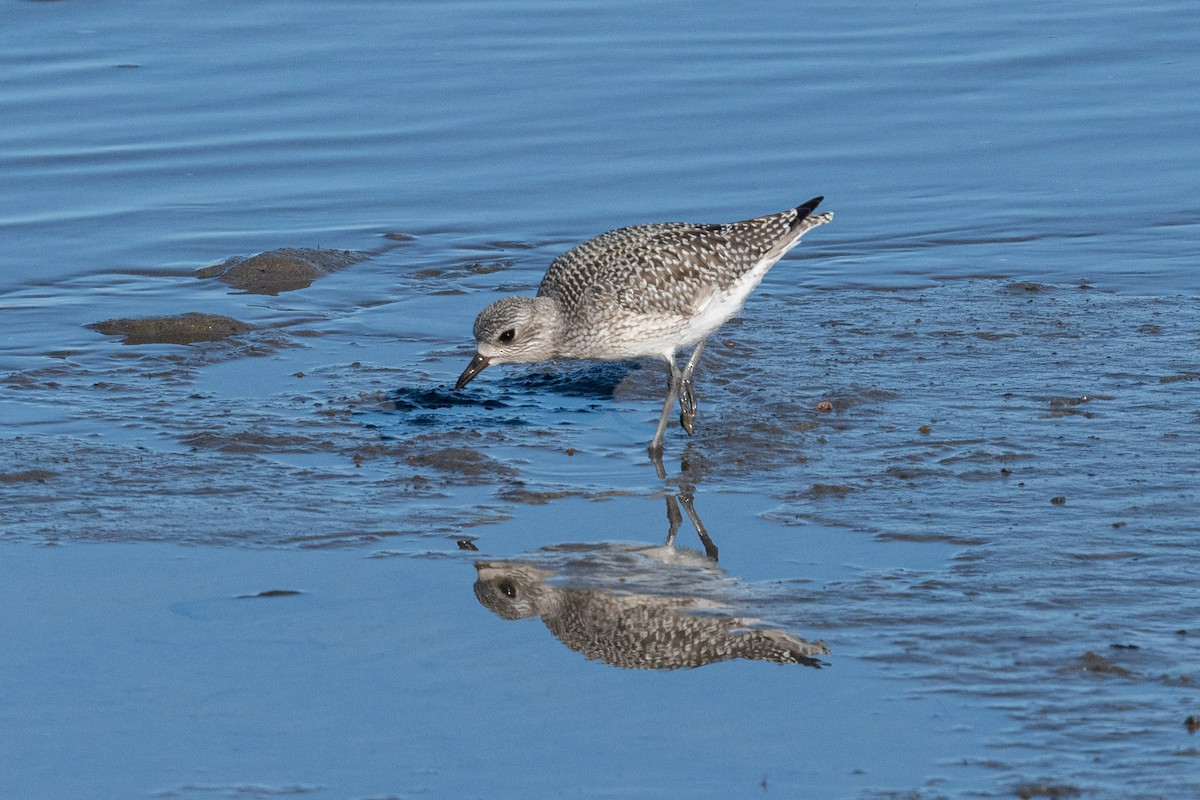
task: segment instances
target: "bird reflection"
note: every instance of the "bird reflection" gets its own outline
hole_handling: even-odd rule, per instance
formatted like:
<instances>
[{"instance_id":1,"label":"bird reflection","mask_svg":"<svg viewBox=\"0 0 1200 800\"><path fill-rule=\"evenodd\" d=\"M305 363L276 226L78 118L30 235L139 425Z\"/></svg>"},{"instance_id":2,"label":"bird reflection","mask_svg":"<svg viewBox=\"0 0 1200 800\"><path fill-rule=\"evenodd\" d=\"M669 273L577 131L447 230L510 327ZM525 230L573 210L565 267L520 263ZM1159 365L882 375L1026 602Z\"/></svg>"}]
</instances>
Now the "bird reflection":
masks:
<instances>
[{"instance_id":1,"label":"bird reflection","mask_svg":"<svg viewBox=\"0 0 1200 800\"><path fill-rule=\"evenodd\" d=\"M667 495L669 530L666 543L660 546L596 545L563 545L540 549L536 555L514 560L477 562L474 591L481 604L508 621L538 616L557 639L586 657L623 668L666 669L692 668L737 658L818 667L824 665L816 656L830 653L823 641L808 641L785 631L764 627L761 621L739 614L735 597L745 593L742 583L727 577L716 561L717 550L694 510L690 493L681 493L679 500ZM706 553L674 545L681 520L680 503L695 526Z\"/></svg>"}]
</instances>

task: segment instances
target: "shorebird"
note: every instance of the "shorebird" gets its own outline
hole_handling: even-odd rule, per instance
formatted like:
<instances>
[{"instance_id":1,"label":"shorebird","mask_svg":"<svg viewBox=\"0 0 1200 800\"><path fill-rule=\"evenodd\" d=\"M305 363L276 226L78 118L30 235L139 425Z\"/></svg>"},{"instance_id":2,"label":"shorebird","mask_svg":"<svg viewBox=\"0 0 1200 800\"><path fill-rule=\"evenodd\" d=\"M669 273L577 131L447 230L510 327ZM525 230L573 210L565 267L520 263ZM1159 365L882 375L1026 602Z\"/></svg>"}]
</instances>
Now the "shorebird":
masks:
<instances>
[{"instance_id":1,"label":"shorebird","mask_svg":"<svg viewBox=\"0 0 1200 800\"><path fill-rule=\"evenodd\" d=\"M809 641L784 630L763 627L760 620L741 615L736 607L686 593L691 584L685 583L671 592L653 593L629 588L618 569L597 567L577 558L573 578L591 584L586 586L565 585L535 560L477 561L477 580L473 589L480 603L503 619L510 620L539 616L553 635L571 649L616 667L665 670L697 667L733 659L746 659L819 668L825 664L817 657L831 653L824 641ZM712 575L702 579L681 567L675 577L701 582L695 588L713 590L721 588L720 577ZM629 559L643 552L649 563L642 571L653 571L657 547L628 553ZM668 564L662 568L664 581L673 574Z\"/></svg>"},{"instance_id":2,"label":"shorebird","mask_svg":"<svg viewBox=\"0 0 1200 800\"><path fill-rule=\"evenodd\" d=\"M821 668L825 664L817 657L831 653L824 641L810 641L749 616L740 599L746 597L746 586L727 575L717 562L717 549L695 510L690 488L666 495L668 534L661 546L606 543L553 546L514 560L476 562L477 579L473 589L480 603L506 621L538 616L560 642L586 656L618 667L646 669L692 668L738 658ZM704 546L704 553L674 544L682 521L681 504Z\"/></svg>"},{"instance_id":3,"label":"shorebird","mask_svg":"<svg viewBox=\"0 0 1200 800\"><path fill-rule=\"evenodd\" d=\"M725 224L651 223L612 230L574 247L554 260L545 275L535 297L509 296L493 302L477 316L473 331L478 351L455 384L460 390L491 364L532 363L552 359L612 360L649 357L665 359L670 367L668 392L657 428L647 448L653 458L661 457L664 434L674 402L679 401L681 426L692 435L697 408L692 376L709 335L735 314L772 266L797 244L806 231L831 221L832 213L813 214L823 197L817 197L797 207L776 214ZM694 346L682 371L676 362L676 351Z\"/></svg>"}]
</instances>

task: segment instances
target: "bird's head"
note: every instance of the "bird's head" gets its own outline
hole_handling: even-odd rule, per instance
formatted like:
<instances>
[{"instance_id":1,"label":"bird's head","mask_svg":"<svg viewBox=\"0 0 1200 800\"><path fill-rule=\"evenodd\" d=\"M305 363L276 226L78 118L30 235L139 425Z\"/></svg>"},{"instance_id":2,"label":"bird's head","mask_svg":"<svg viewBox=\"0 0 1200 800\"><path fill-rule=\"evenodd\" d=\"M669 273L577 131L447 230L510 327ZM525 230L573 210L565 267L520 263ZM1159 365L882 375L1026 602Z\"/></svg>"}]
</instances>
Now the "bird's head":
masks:
<instances>
[{"instance_id":1,"label":"bird's head","mask_svg":"<svg viewBox=\"0 0 1200 800\"><path fill-rule=\"evenodd\" d=\"M545 581L552 574L529 563L518 561L476 562L477 576L474 591L479 602L502 618L510 620L522 619L540 614L547 610L547 602L554 590Z\"/></svg>"},{"instance_id":2,"label":"bird's head","mask_svg":"<svg viewBox=\"0 0 1200 800\"><path fill-rule=\"evenodd\" d=\"M495 301L484 309L476 319L473 331L477 344L477 353L456 383L456 389L461 389L489 365L509 363L533 363L554 357L559 312L551 299L543 297L511 296Z\"/></svg>"}]
</instances>

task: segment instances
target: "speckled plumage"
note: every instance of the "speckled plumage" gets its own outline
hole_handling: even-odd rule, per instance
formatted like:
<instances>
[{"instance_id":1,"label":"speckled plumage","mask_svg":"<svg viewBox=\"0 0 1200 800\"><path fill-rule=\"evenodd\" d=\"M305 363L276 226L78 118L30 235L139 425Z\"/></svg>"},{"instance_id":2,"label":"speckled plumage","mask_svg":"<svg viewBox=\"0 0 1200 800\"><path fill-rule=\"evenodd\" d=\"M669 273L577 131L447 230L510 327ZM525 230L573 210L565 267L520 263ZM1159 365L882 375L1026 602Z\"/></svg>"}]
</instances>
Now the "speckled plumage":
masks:
<instances>
[{"instance_id":1,"label":"speckled plumage","mask_svg":"<svg viewBox=\"0 0 1200 800\"><path fill-rule=\"evenodd\" d=\"M551 574L527 562L482 562L476 565L479 575L474 588L479 602L504 619L519 619L538 615L553 635L571 649L617 667L648 669L692 668L732 659L746 659L820 667L818 656L830 651L823 642L809 642L785 631L752 626L754 621L719 613L719 605L695 597L636 593L589 588L560 587L546 581Z\"/></svg>"},{"instance_id":2,"label":"speckled plumage","mask_svg":"<svg viewBox=\"0 0 1200 800\"><path fill-rule=\"evenodd\" d=\"M679 396L683 426L691 433L696 408L690 377L707 336L734 314L772 266L795 245L806 231L832 220L832 213L812 214L822 198L818 197L796 208L768 216L724 224L655 223L616 229L579 245L555 259L543 279L535 297L506 297L486 307L473 326L478 353L456 383L460 389L491 363L528 363L556 358L608 360L649 356L669 361L672 379L664 412L649 450L659 453L670 407ZM673 360L678 349L696 345L686 368L680 372Z\"/></svg>"}]
</instances>

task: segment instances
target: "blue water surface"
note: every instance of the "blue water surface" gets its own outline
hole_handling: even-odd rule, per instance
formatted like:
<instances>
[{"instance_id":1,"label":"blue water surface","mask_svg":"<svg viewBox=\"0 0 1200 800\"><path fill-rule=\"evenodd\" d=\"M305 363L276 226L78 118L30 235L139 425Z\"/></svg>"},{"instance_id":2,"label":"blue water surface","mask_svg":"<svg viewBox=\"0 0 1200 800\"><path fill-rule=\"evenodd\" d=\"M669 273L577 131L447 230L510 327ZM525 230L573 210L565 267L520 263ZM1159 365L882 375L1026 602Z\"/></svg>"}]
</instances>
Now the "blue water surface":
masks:
<instances>
[{"instance_id":1,"label":"blue water surface","mask_svg":"<svg viewBox=\"0 0 1200 800\"><path fill-rule=\"evenodd\" d=\"M355 247L392 228L456 241L572 243L611 227L657 219L722 220L768 213L823 193L840 216L821 246L840 256L807 265L797 280L824 284L902 282L949 274L995 273L1065 282L1085 278L1130 291L1194 291L1197 285L1187 241L1195 237L1200 84L1191 35L1200 12L1185 2L1014 3L988 7L959 2L889 5L854 3L788 10L773 4L622 3L218 3L13 3L0 36L3 105L0 281L8 287L90 271L188 266L300 240Z\"/></svg>"},{"instance_id":2,"label":"blue water surface","mask_svg":"<svg viewBox=\"0 0 1200 800\"><path fill-rule=\"evenodd\" d=\"M0 797L756 797L887 798L996 797L1179 798L1197 794L1197 646L1196 486L1200 181L1200 6L1184 0L802 4L645 1L8 2L0 38L0 686ZM729 221L782 210L821 193L836 217L778 265L701 363L701 432L690 441L672 429L666 480L643 457L663 380L628 365L552 372L490 371L463 396L449 391L468 354L473 315L498 294L532 289L555 254L606 229L654 220ZM826 669L738 661L673 672L622 671L564 647L540 622L500 620L471 597L475 559L527 559L607 542L663 544L663 496L693 490L737 599L787 632L831 644ZM347 248L376 256L281 296L242 295L194 270L279 247ZM108 318L195 312L227 313L261 328L235 344L126 346L85 326Z\"/></svg>"}]
</instances>

